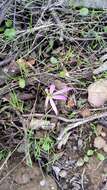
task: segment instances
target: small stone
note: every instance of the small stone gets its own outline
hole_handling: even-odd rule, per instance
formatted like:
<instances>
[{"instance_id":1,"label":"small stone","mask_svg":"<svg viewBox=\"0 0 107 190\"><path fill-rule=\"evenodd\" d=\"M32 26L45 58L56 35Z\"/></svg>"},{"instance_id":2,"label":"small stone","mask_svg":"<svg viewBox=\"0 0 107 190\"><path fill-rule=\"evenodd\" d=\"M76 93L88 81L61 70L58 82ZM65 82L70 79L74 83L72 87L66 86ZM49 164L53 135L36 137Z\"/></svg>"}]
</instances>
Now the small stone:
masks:
<instances>
[{"instance_id":1,"label":"small stone","mask_svg":"<svg viewBox=\"0 0 107 190\"><path fill-rule=\"evenodd\" d=\"M77 146L73 146L73 150L76 151L77 151Z\"/></svg>"},{"instance_id":2,"label":"small stone","mask_svg":"<svg viewBox=\"0 0 107 190\"><path fill-rule=\"evenodd\" d=\"M83 141L84 140L80 139L78 141L78 148L81 149L83 145Z\"/></svg>"},{"instance_id":3,"label":"small stone","mask_svg":"<svg viewBox=\"0 0 107 190\"><path fill-rule=\"evenodd\" d=\"M68 188L67 184L64 184L63 187L64 190L68 190Z\"/></svg>"},{"instance_id":4,"label":"small stone","mask_svg":"<svg viewBox=\"0 0 107 190\"><path fill-rule=\"evenodd\" d=\"M101 132L101 136L104 137L106 137L106 133L105 132Z\"/></svg>"},{"instance_id":5,"label":"small stone","mask_svg":"<svg viewBox=\"0 0 107 190\"><path fill-rule=\"evenodd\" d=\"M97 136L100 136L102 132L103 126L99 124L98 124L96 128L97 134Z\"/></svg>"},{"instance_id":6,"label":"small stone","mask_svg":"<svg viewBox=\"0 0 107 190\"><path fill-rule=\"evenodd\" d=\"M100 149L102 149L106 144L105 140L100 136L99 136L95 138L94 143L94 147Z\"/></svg>"},{"instance_id":7,"label":"small stone","mask_svg":"<svg viewBox=\"0 0 107 190\"><path fill-rule=\"evenodd\" d=\"M66 178L67 174L68 173L64 170L61 170L59 174L60 177L62 178Z\"/></svg>"},{"instance_id":8,"label":"small stone","mask_svg":"<svg viewBox=\"0 0 107 190\"><path fill-rule=\"evenodd\" d=\"M52 166L53 171L54 171L57 178L59 177L59 173L61 169L60 168L56 166Z\"/></svg>"},{"instance_id":9,"label":"small stone","mask_svg":"<svg viewBox=\"0 0 107 190\"><path fill-rule=\"evenodd\" d=\"M22 153L26 152L25 151L25 146L26 148L25 143L22 143L22 145L21 143L17 149L17 152Z\"/></svg>"},{"instance_id":10,"label":"small stone","mask_svg":"<svg viewBox=\"0 0 107 190\"><path fill-rule=\"evenodd\" d=\"M80 167L84 165L84 161L81 157L77 162L76 164L78 168L79 167Z\"/></svg>"},{"instance_id":11,"label":"small stone","mask_svg":"<svg viewBox=\"0 0 107 190\"><path fill-rule=\"evenodd\" d=\"M103 169L104 171L104 177L106 173L107 175L107 163Z\"/></svg>"},{"instance_id":12,"label":"small stone","mask_svg":"<svg viewBox=\"0 0 107 190\"><path fill-rule=\"evenodd\" d=\"M107 87L107 79L101 79L95 82L90 85L89 84L88 91L88 102L89 102L91 106L95 107L99 107L104 105L104 104L107 100L107 89L106 91Z\"/></svg>"},{"instance_id":13,"label":"small stone","mask_svg":"<svg viewBox=\"0 0 107 190\"><path fill-rule=\"evenodd\" d=\"M42 187L46 185L46 180L44 179L40 181L40 186L42 186Z\"/></svg>"},{"instance_id":14,"label":"small stone","mask_svg":"<svg viewBox=\"0 0 107 190\"><path fill-rule=\"evenodd\" d=\"M103 148L104 152L106 152L107 154L107 143Z\"/></svg>"}]
</instances>

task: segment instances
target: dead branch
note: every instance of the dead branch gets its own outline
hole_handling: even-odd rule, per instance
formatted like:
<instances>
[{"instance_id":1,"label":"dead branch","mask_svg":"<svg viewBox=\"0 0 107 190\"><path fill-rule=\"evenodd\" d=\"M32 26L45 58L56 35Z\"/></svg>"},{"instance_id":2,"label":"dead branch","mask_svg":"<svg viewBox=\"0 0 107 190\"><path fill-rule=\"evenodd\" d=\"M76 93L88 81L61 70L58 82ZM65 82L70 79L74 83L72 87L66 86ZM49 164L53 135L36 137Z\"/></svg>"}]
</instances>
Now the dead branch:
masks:
<instances>
[{"instance_id":1,"label":"dead branch","mask_svg":"<svg viewBox=\"0 0 107 190\"><path fill-rule=\"evenodd\" d=\"M63 144L63 141L66 142L62 139L65 139L66 134L69 133L69 136L67 136L66 143L72 131L71 130L75 128L80 126L81 125L85 124L89 122L91 122L98 119L102 118L107 117L107 112L103 112L105 113L96 114L86 118L82 119L82 120L75 123L73 123L69 124L66 128L61 131L57 139L58 146L60 149Z\"/></svg>"}]
</instances>

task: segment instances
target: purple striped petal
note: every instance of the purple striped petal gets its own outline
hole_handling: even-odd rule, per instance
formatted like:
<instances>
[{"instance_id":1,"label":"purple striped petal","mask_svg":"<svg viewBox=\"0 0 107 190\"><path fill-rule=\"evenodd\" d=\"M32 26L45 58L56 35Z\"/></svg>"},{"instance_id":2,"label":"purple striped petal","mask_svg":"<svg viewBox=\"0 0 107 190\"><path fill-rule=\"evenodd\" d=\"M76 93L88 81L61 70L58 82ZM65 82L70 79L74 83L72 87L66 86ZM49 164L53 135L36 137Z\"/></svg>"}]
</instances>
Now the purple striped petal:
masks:
<instances>
[{"instance_id":1,"label":"purple striped petal","mask_svg":"<svg viewBox=\"0 0 107 190\"><path fill-rule=\"evenodd\" d=\"M53 94L53 95L57 95L65 93L71 90L73 88L67 87L54 93Z\"/></svg>"},{"instance_id":2,"label":"purple striped petal","mask_svg":"<svg viewBox=\"0 0 107 190\"><path fill-rule=\"evenodd\" d=\"M52 108L54 111L56 115L58 115L58 111L56 106L53 100L54 99L50 99L50 103L52 107Z\"/></svg>"},{"instance_id":3,"label":"purple striped petal","mask_svg":"<svg viewBox=\"0 0 107 190\"><path fill-rule=\"evenodd\" d=\"M62 100L66 101L67 99L67 97L63 95L55 95L54 94L53 99L58 100Z\"/></svg>"},{"instance_id":4,"label":"purple striped petal","mask_svg":"<svg viewBox=\"0 0 107 190\"><path fill-rule=\"evenodd\" d=\"M56 85L52 84L50 86L50 92L52 95L55 90L55 86Z\"/></svg>"}]
</instances>

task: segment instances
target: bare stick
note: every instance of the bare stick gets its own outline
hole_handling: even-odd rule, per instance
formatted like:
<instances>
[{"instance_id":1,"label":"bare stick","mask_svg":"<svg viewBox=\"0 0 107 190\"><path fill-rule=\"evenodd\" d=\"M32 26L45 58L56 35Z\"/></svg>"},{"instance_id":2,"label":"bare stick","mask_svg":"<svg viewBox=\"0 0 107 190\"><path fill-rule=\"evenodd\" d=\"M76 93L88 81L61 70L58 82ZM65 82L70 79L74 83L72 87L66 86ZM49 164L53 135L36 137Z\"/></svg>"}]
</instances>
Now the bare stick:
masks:
<instances>
[{"instance_id":1,"label":"bare stick","mask_svg":"<svg viewBox=\"0 0 107 190\"><path fill-rule=\"evenodd\" d=\"M24 35L29 33L33 33L39 30L45 30L43 29L48 28L53 26L55 25L51 23L47 23L46 25L46 23L43 25L36 27L35 25L34 28L30 29L30 28L26 30L17 31L17 35L18 34L22 35L20 37Z\"/></svg>"},{"instance_id":2,"label":"bare stick","mask_svg":"<svg viewBox=\"0 0 107 190\"><path fill-rule=\"evenodd\" d=\"M7 58L2 61L0 61L0 66L3 66L8 64L12 61L13 57L12 56L8 58Z\"/></svg>"},{"instance_id":3,"label":"bare stick","mask_svg":"<svg viewBox=\"0 0 107 190\"><path fill-rule=\"evenodd\" d=\"M102 118L107 117L107 112L103 112L105 113L96 114L81 120L82 121L75 122L77 123L70 124L62 131L60 133L57 139L59 141L63 141L63 139L67 132L71 131L70 130L75 128L86 123L93 121L97 119L98 119Z\"/></svg>"},{"instance_id":4,"label":"bare stick","mask_svg":"<svg viewBox=\"0 0 107 190\"><path fill-rule=\"evenodd\" d=\"M45 114L47 115L40 113L33 113L35 114L31 113L33 114L23 114L23 118L24 116L25 118L30 116L34 117L38 117L47 118L45 117L50 118L54 118L61 121L68 123L71 123L81 121L81 119L71 119L65 118L61 116L58 116L50 114Z\"/></svg>"},{"instance_id":5,"label":"bare stick","mask_svg":"<svg viewBox=\"0 0 107 190\"><path fill-rule=\"evenodd\" d=\"M7 12L9 7L13 0L7 0L4 2L3 3L0 8L0 26L3 21L5 17L5 15Z\"/></svg>"}]
</instances>

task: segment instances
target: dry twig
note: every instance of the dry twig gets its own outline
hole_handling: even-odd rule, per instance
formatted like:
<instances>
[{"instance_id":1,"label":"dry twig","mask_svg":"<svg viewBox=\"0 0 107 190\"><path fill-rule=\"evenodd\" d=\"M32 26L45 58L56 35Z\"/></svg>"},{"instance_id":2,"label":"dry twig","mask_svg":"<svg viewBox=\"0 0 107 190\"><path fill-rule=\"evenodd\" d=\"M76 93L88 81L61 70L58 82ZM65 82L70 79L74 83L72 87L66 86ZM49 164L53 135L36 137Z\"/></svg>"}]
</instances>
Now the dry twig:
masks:
<instances>
[{"instance_id":1,"label":"dry twig","mask_svg":"<svg viewBox=\"0 0 107 190\"><path fill-rule=\"evenodd\" d=\"M66 141L66 143L71 133L71 130L75 128L80 126L81 125L86 124L86 123L94 121L94 120L102 118L107 117L107 112L103 112L105 113L96 114L89 117L83 119L75 123L73 123L69 124L66 128L61 131L57 139L58 143L57 141L58 145L58 148L61 148L63 144L63 139L66 139L65 138L66 135L69 131L69 136L67 136ZM64 144L65 144L65 140L64 140Z\"/></svg>"}]
</instances>

